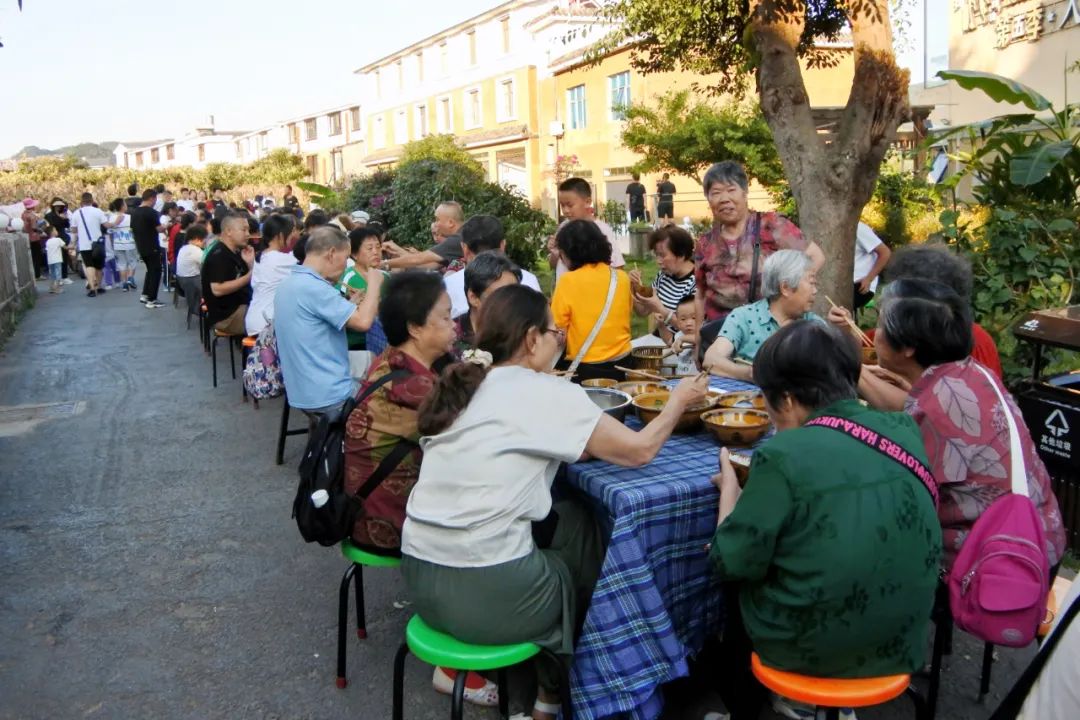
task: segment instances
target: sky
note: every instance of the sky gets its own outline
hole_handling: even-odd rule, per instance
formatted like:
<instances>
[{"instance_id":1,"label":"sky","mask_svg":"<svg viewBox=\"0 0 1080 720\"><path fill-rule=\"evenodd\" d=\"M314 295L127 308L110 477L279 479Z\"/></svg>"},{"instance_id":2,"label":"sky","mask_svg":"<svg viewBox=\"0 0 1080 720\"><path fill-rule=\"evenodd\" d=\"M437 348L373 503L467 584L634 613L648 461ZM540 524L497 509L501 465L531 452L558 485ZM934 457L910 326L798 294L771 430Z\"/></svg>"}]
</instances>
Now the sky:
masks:
<instances>
[{"instance_id":1,"label":"sky","mask_svg":"<svg viewBox=\"0 0 1080 720\"><path fill-rule=\"evenodd\" d=\"M137 0L24 0L21 14L16 0L0 0L0 75L6 88L0 131L0 158L7 158L28 144L51 148L83 142L163 139L184 133L214 115L217 128L250 130L278 120L361 100L354 69L497 5L501 0L187 0L176 2Z\"/></svg>"},{"instance_id":2,"label":"sky","mask_svg":"<svg viewBox=\"0 0 1080 720\"><path fill-rule=\"evenodd\" d=\"M176 3L139 0L24 0L21 14L15 0L0 0L0 75L8 89L0 133L0 158L8 157L28 144L51 149L81 142L156 140L178 136L213 117L219 130L252 130L275 121L362 100L354 69L499 4L502 0L182 0ZM921 49L909 48L901 54L902 65L921 59ZM916 19L921 27L921 3L945 0L905 0L916 4Z\"/></svg>"}]
</instances>

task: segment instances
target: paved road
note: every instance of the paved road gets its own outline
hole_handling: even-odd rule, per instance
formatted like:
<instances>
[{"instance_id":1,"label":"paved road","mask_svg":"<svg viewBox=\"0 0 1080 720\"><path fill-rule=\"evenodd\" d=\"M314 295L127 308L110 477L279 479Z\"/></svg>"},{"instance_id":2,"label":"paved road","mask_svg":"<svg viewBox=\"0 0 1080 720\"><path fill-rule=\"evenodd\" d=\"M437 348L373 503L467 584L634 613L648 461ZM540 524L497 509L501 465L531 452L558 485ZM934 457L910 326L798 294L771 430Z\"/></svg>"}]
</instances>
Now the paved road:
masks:
<instances>
[{"instance_id":1,"label":"paved road","mask_svg":"<svg viewBox=\"0 0 1080 720\"><path fill-rule=\"evenodd\" d=\"M210 363L179 309L145 310L130 293L113 292L90 300L73 285L61 297L43 294L0 353L0 718L389 718L392 657L408 614L393 603L404 599L402 585L394 571L368 571L368 641L350 640L349 688L334 688L336 589L344 563L334 550L303 544L289 516L302 437L289 439L284 467L272 462L281 401L263 403L259 411L240 401L240 385L228 377L227 359L218 358L224 379L216 390L210 386ZM986 718L995 704L975 705L977 647L961 637L947 677L938 718ZM408 666L406 692L409 720L448 717L448 701L430 691L430 670L414 660ZM994 698L1002 696L1031 651L1003 651L995 670ZM709 696L679 688L671 693L690 709L668 712L669 718L700 718ZM908 704L898 703L860 714L860 718L910 718ZM469 718L496 718L496 712L468 709Z\"/></svg>"}]
</instances>

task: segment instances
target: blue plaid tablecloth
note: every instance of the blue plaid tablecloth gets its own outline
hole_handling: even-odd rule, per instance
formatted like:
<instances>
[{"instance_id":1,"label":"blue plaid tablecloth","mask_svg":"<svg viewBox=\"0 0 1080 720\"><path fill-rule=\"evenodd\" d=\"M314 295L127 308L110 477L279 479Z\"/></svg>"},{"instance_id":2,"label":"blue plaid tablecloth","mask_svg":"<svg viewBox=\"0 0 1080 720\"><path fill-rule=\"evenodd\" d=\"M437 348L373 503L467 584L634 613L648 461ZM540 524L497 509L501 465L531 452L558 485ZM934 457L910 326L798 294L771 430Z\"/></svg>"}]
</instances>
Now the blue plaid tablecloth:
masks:
<instances>
[{"instance_id":1,"label":"blue plaid tablecloth","mask_svg":"<svg viewBox=\"0 0 1080 720\"><path fill-rule=\"evenodd\" d=\"M700 650L706 637L719 631L723 613L719 584L711 573L704 547L715 531L719 497L709 478L718 470L719 446L711 435L704 432L692 435L673 435L649 466L627 469L597 460L568 466L565 481L592 501L602 523L609 523L612 536L575 653L571 680L574 717L579 720L616 717L651 720L660 716L663 706L659 685L688 674L687 658ZM747 383L715 377L710 380L712 389L728 392L755 388ZM640 428L634 419L626 424Z\"/></svg>"}]
</instances>

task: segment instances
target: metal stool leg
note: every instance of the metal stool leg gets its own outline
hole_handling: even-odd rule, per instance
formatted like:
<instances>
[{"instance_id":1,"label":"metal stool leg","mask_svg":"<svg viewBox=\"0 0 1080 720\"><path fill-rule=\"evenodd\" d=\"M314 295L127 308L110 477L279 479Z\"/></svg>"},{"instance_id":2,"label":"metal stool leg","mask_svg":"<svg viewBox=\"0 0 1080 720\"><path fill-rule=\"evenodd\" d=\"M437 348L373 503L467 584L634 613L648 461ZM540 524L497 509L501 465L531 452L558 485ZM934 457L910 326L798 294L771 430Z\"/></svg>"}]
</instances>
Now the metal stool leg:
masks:
<instances>
[{"instance_id":1,"label":"metal stool leg","mask_svg":"<svg viewBox=\"0 0 1080 720\"><path fill-rule=\"evenodd\" d=\"M504 720L508 720L509 716L508 683L506 669L502 668L497 670L496 680L498 688L498 704L500 717Z\"/></svg>"},{"instance_id":2,"label":"metal stool leg","mask_svg":"<svg viewBox=\"0 0 1080 720\"><path fill-rule=\"evenodd\" d=\"M935 632L926 703L926 714L927 720L933 720L936 714L936 705L939 692L942 669L943 659L949 640L952 624L951 619L939 616L935 620Z\"/></svg>"},{"instance_id":3,"label":"metal stool leg","mask_svg":"<svg viewBox=\"0 0 1080 720\"><path fill-rule=\"evenodd\" d=\"M289 410L290 409L287 397L283 397L283 406L277 447L276 460L276 465L282 465L285 442L288 430Z\"/></svg>"},{"instance_id":4,"label":"metal stool leg","mask_svg":"<svg viewBox=\"0 0 1080 720\"><path fill-rule=\"evenodd\" d=\"M403 720L403 696L404 666L406 657L409 653L409 649L407 643L403 642L399 647L395 656L394 665L392 700L393 704L392 715L392 720Z\"/></svg>"},{"instance_id":5,"label":"metal stool leg","mask_svg":"<svg viewBox=\"0 0 1080 720\"><path fill-rule=\"evenodd\" d=\"M346 626L348 619L349 586L353 576L356 565L351 563L342 577L339 589L338 622L337 674L336 681L337 688L345 688L347 684L346 675L346 655L347 651L346 640Z\"/></svg>"},{"instance_id":6,"label":"metal stool leg","mask_svg":"<svg viewBox=\"0 0 1080 720\"><path fill-rule=\"evenodd\" d=\"M353 577L354 583L356 602L357 628L357 635L358 639L363 640L368 637L366 629L366 610L364 596L363 569L363 565L354 565L356 570Z\"/></svg>"},{"instance_id":7,"label":"metal stool leg","mask_svg":"<svg viewBox=\"0 0 1080 720\"><path fill-rule=\"evenodd\" d=\"M236 378L236 373L234 356L234 352L235 336L231 336L227 338L229 348L230 364L231 374L234 381Z\"/></svg>"},{"instance_id":8,"label":"metal stool leg","mask_svg":"<svg viewBox=\"0 0 1080 720\"><path fill-rule=\"evenodd\" d=\"M211 342L211 353L213 368L213 386L215 389L218 385L217 378L217 338L215 334Z\"/></svg>"},{"instance_id":9,"label":"metal stool leg","mask_svg":"<svg viewBox=\"0 0 1080 720\"><path fill-rule=\"evenodd\" d=\"M980 679L979 700L981 700L989 693L994 656L994 645L987 641L984 646Z\"/></svg>"},{"instance_id":10,"label":"metal stool leg","mask_svg":"<svg viewBox=\"0 0 1080 720\"><path fill-rule=\"evenodd\" d=\"M915 710L915 716L916 720L928 720L927 713L927 706L926 701L923 696L919 693L913 685L909 685L905 693L911 700Z\"/></svg>"},{"instance_id":11,"label":"metal stool leg","mask_svg":"<svg viewBox=\"0 0 1080 720\"><path fill-rule=\"evenodd\" d=\"M458 670L453 689L451 701L451 716L452 720L463 720L463 712L465 684L468 672L462 670Z\"/></svg>"}]
</instances>

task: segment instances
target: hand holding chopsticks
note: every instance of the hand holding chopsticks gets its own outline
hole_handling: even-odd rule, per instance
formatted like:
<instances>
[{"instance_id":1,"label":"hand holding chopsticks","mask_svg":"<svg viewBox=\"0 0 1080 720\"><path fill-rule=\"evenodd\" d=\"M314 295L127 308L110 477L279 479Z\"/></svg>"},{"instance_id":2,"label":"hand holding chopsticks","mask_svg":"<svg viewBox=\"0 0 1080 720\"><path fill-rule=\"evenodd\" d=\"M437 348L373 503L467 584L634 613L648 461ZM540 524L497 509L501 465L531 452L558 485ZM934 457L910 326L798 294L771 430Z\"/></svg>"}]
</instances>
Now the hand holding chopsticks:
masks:
<instances>
[{"instance_id":1,"label":"hand holding chopsticks","mask_svg":"<svg viewBox=\"0 0 1080 720\"><path fill-rule=\"evenodd\" d=\"M870 347L874 346L873 342L858 326L851 317L849 313L843 308L839 306L829 297L825 296L826 300L829 302L833 309L840 311L845 322L864 346Z\"/></svg>"}]
</instances>

